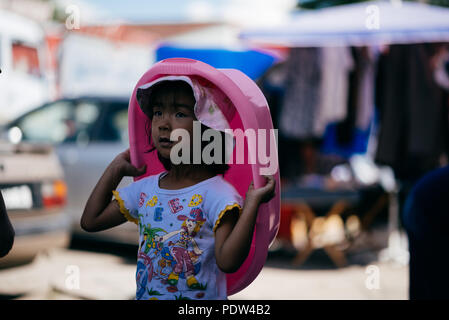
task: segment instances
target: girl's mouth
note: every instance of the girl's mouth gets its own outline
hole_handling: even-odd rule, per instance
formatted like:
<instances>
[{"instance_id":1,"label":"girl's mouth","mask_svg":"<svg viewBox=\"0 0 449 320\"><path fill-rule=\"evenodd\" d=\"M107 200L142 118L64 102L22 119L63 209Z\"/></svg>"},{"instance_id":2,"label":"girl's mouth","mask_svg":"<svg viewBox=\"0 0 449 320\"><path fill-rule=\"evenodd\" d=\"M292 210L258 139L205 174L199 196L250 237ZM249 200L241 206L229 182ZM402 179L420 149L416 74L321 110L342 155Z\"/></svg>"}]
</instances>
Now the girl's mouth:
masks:
<instances>
[{"instance_id":1,"label":"girl's mouth","mask_svg":"<svg viewBox=\"0 0 449 320\"><path fill-rule=\"evenodd\" d=\"M169 139L170 138L161 137L159 139L159 143L161 147L167 148L172 147L173 143L174 142Z\"/></svg>"}]
</instances>

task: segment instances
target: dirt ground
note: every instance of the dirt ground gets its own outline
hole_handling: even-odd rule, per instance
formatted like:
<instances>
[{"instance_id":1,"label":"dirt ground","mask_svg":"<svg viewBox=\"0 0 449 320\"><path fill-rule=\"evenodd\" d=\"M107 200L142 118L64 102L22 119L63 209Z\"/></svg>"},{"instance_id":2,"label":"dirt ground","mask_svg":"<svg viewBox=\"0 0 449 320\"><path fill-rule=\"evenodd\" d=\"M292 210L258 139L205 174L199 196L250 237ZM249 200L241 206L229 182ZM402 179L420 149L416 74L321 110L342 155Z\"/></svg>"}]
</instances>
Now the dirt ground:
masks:
<instances>
[{"instance_id":1,"label":"dirt ground","mask_svg":"<svg viewBox=\"0 0 449 320\"><path fill-rule=\"evenodd\" d=\"M347 253L348 263L347 267L337 268L323 250L315 250L304 264L298 267L291 264L296 252L283 249L272 250L262 271L253 283L245 289L229 298L247 300L292 300L327 299L344 300L348 299L361 300L381 299L386 300L401 300L408 299L408 264L391 258L386 250L372 250L362 246ZM62 249L42 252L29 264L6 269L0 269L0 299L43 299L47 300L72 299L133 299L135 294L135 263L131 258L105 253L82 250L78 249Z\"/></svg>"}]
</instances>

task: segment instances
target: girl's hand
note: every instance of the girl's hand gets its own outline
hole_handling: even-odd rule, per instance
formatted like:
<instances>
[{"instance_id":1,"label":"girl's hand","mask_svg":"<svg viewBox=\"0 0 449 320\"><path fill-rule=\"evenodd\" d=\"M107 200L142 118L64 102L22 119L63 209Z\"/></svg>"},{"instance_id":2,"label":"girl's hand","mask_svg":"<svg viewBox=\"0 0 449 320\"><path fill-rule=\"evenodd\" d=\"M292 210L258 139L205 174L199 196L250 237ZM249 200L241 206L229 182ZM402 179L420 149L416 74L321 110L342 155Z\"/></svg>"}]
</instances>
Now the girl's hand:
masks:
<instances>
[{"instance_id":1,"label":"girl's hand","mask_svg":"<svg viewBox=\"0 0 449 320\"><path fill-rule=\"evenodd\" d=\"M255 189L252 182L246 194L245 202L240 215L238 215L237 208L232 209L234 212L224 214L218 227L215 232L215 256L218 267L225 273L234 273L240 268L249 254L257 217L258 210L260 203L268 202L275 196L275 179L271 176L265 176L267 182L262 188Z\"/></svg>"},{"instance_id":2,"label":"girl's hand","mask_svg":"<svg viewBox=\"0 0 449 320\"><path fill-rule=\"evenodd\" d=\"M107 168L97 183L87 201L80 223L82 228L86 231L93 232L105 230L121 224L125 222L126 218L121 214L119 205L117 201L111 201L111 192L116 189L124 176L138 176L146 173L146 166L139 168L134 167L130 162L130 154L129 149L116 156Z\"/></svg>"},{"instance_id":3,"label":"girl's hand","mask_svg":"<svg viewBox=\"0 0 449 320\"><path fill-rule=\"evenodd\" d=\"M263 176L265 177L267 181L266 185L260 188L256 189L254 188L254 184L252 181L251 183L246 194L246 201L254 201L258 204L261 203L265 203L269 201L274 197L275 193L275 179L271 176Z\"/></svg>"},{"instance_id":4,"label":"girl's hand","mask_svg":"<svg viewBox=\"0 0 449 320\"><path fill-rule=\"evenodd\" d=\"M137 168L130 163L130 152L128 148L127 150L123 152L116 156L116 158L111 162L110 166L114 171L115 173L121 177L126 176L131 176L133 177L143 175L146 171L146 165L142 166L141 168Z\"/></svg>"}]
</instances>

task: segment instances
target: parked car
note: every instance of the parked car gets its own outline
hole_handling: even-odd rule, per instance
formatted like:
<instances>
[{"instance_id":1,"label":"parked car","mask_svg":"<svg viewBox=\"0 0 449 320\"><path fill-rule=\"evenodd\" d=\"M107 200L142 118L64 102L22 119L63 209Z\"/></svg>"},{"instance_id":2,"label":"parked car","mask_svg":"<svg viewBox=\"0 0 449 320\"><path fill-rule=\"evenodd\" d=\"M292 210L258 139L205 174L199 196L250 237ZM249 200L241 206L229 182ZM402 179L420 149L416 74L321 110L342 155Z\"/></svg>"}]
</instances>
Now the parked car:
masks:
<instances>
[{"instance_id":1,"label":"parked car","mask_svg":"<svg viewBox=\"0 0 449 320\"><path fill-rule=\"evenodd\" d=\"M21 116L7 124L3 132L11 141L23 141L31 143L49 143L53 144L63 167L68 188L67 210L71 218L73 236L79 237L134 245L138 243L137 227L133 224L127 223L112 229L96 233L88 233L81 229L80 220L86 202L92 190L107 166L117 154L128 148L128 99L119 97L81 97L77 98L63 99L45 104ZM125 178L120 185L125 185L131 182L131 178Z\"/></svg>"},{"instance_id":2,"label":"parked car","mask_svg":"<svg viewBox=\"0 0 449 320\"><path fill-rule=\"evenodd\" d=\"M65 209L67 189L64 179L63 170L58 158L51 146L43 146L23 144L14 145L0 140L0 188L10 220L15 232L14 244L8 255L0 259L0 267L30 261L40 250L58 247L67 247L70 239L70 221Z\"/></svg>"}]
</instances>

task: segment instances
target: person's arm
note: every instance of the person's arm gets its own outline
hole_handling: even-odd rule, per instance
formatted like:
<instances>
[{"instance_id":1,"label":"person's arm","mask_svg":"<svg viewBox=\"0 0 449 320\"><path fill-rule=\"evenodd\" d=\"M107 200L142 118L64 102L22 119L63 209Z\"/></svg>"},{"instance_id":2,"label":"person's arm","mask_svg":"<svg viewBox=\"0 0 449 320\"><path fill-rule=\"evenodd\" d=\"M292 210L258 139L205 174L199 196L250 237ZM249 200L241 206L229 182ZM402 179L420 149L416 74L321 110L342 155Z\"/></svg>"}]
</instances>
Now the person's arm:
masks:
<instances>
[{"instance_id":1,"label":"person's arm","mask_svg":"<svg viewBox=\"0 0 449 320\"><path fill-rule=\"evenodd\" d=\"M137 168L130 163L129 149L124 152L120 153L108 166L92 192L87 202L80 222L81 226L85 231L94 232L105 230L121 224L127 221L125 217L120 211L120 206L116 200L112 201L112 191L116 189L118 185L124 176L138 176L145 173L147 167Z\"/></svg>"},{"instance_id":2,"label":"person's arm","mask_svg":"<svg viewBox=\"0 0 449 320\"><path fill-rule=\"evenodd\" d=\"M5 204L2 195L0 191L0 257L3 257L7 255L11 249L13 245L15 233L12 225L8 217Z\"/></svg>"},{"instance_id":3,"label":"person's arm","mask_svg":"<svg viewBox=\"0 0 449 320\"><path fill-rule=\"evenodd\" d=\"M215 232L215 254L217 265L223 272L230 273L236 272L244 262L249 252L252 240L258 210L260 203L268 202L274 197L275 181L273 177L268 176L266 185L258 189L254 189L253 182L250 186L247 192L243 208L239 218L237 207L224 214Z\"/></svg>"}]
</instances>

